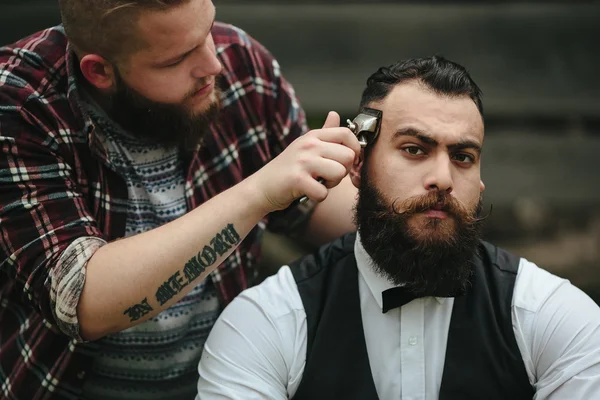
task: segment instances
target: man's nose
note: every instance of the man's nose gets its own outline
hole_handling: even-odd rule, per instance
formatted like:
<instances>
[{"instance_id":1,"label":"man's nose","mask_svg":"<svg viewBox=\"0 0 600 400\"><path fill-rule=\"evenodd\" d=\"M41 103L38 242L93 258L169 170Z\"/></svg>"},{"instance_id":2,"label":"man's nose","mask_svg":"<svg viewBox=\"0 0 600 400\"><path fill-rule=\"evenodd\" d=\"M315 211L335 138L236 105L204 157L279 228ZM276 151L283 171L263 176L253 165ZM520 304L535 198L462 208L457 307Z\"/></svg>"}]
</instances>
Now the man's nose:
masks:
<instances>
[{"instance_id":1,"label":"man's nose","mask_svg":"<svg viewBox=\"0 0 600 400\"><path fill-rule=\"evenodd\" d=\"M215 49L209 46L205 46L202 50L202 55L198 59L197 64L192 71L192 77L196 79L200 79L205 78L209 76L216 76L222 71L223 67L219 59L217 58Z\"/></svg>"},{"instance_id":2,"label":"man's nose","mask_svg":"<svg viewBox=\"0 0 600 400\"><path fill-rule=\"evenodd\" d=\"M441 192L451 193L453 189L452 169L451 171L452 164L449 156L444 154L432 159L430 169L427 174L424 181L424 186L427 191L434 190Z\"/></svg>"}]
</instances>

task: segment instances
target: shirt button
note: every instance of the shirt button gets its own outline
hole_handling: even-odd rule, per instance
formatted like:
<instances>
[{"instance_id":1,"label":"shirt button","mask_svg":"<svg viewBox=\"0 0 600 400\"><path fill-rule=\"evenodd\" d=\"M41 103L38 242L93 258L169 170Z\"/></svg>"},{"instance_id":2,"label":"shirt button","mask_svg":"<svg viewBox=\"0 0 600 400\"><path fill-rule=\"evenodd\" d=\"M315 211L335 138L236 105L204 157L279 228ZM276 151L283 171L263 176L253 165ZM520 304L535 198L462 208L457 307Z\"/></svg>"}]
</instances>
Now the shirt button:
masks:
<instances>
[{"instance_id":1,"label":"shirt button","mask_svg":"<svg viewBox=\"0 0 600 400\"><path fill-rule=\"evenodd\" d=\"M81 380L83 380L84 379L86 374L85 371L82 370L77 373L77 378Z\"/></svg>"},{"instance_id":2,"label":"shirt button","mask_svg":"<svg viewBox=\"0 0 600 400\"><path fill-rule=\"evenodd\" d=\"M413 336L411 336L408 341L411 346L413 346L417 344L418 342L417 337Z\"/></svg>"}]
</instances>

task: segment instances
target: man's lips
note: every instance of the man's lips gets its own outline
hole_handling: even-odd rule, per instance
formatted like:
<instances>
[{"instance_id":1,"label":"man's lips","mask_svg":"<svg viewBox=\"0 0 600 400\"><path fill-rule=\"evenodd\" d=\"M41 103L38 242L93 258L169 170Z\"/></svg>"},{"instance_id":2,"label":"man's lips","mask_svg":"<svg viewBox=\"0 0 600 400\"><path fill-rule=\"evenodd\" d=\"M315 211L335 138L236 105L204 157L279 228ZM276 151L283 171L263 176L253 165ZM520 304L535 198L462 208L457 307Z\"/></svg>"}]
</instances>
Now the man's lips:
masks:
<instances>
[{"instance_id":1,"label":"man's lips","mask_svg":"<svg viewBox=\"0 0 600 400\"><path fill-rule=\"evenodd\" d=\"M194 92L193 96L200 96L205 95L211 91L214 85L214 81L211 81L204 86L200 88L195 92Z\"/></svg>"},{"instance_id":2,"label":"man's lips","mask_svg":"<svg viewBox=\"0 0 600 400\"><path fill-rule=\"evenodd\" d=\"M431 208L424 211L423 214L431 218L445 219L448 217L448 213L446 209L446 205L443 203L439 202Z\"/></svg>"},{"instance_id":3,"label":"man's lips","mask_svg":"<svg viewBox=\"0 0 600 400\"><path fill-rule=\"evenodd\" d=\"M448 216L447 212L440 210L438 210L433 208L424 212L423 214L431 218L444 219L448 218Z\"/></svg>"}]
</instances>

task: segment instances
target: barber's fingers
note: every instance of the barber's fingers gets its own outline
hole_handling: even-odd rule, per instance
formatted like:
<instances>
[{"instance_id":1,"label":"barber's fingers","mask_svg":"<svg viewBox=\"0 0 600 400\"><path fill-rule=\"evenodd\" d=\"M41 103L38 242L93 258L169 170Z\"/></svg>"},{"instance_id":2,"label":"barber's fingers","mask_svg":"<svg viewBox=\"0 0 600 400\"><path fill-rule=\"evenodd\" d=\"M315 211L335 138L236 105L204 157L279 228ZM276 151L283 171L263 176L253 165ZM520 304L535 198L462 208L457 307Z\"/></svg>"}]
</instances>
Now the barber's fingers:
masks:
<instances>
[{"instance_id":1,"label":"barber's fingers","mask_svg":"<svg viewBox=\"0 0 600 400\"><path fill-rule=\"evenodd\" d=\"M327 116L326 120L324 123L323 128L328 128L339 127L340 125L340 117L338 113L334 111L330 111Z\"/></svg>"},{"instance_id":2,"label":"barber's fingers","mask_svg":"<svg viewBox=\"0 0 600 400\"><path fill-rule=\"evenodd\" d=\"M350 148L340 144L332 143L325 143L320 150L320 157L331 160L337 162L345 167L348 172L352 166L357 158L355 152Z\"/></svg>"},{"instance_id":3,"label":"barber's fingers","mask_svg":"<svg viewBox=\"0 0 600 400\"><path fill-rule=\"evenodd\" d=\"M357 138L350 129L343 127L333 127L331 128L325 128L311 131L304 135L307 141L315 139L324 142L340 144L350 148L359 157L362 148Z\"/></svg>"}]
</instances>

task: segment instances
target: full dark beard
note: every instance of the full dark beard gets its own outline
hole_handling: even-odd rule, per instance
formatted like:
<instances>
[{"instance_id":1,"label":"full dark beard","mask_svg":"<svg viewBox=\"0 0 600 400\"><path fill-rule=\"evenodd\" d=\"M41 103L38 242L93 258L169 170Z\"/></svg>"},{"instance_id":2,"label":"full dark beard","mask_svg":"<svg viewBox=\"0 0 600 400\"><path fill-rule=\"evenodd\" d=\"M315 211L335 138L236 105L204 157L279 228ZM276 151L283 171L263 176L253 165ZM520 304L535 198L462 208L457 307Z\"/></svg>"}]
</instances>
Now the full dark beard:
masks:
<instances>
[{"instance_id":1,"label":"full dark beard","mask_svg":"<svg viewBox=\"0 0 600 400\"><path fill-rule=\"evenodd\" d=\"M355 210L355 219L363 246L374 262L376 271L395 285L404 285L414 294L424 296L452 296L462 292L468 287L473 267L473 260L481 235L481 219L477 217L481 211L482 199L474 210L467 210L452 196L434 192L422 197L409 199L401 204L388 204L382 194L371 184L363 165L358 201ZM449 217L443 220L424 217L421 213L435 206L438 202L442 202ZM416 229L410 218L425 221ZM394 211L398 209L406 210L401 213Z\"/></svg>"},{"instance_id":2,"label":"full dark beard","mask_svg":"<svg viewBox=\"0 0 600 400\"><path fill-rule=\"evenodd\" d=\"M215 93L217 100L201 113L193 113L182 104L170 104L152 101L132 88L128 87L117 71L116 76L116 90L109 100L108 112L112 119L132 135L139 139L164 146L168 148L177 147L186 151L194 150L210 132L210 126L220 111L219 92ZM215 84L215 92L218 86Z\"/></svg>"}]
</instances>

